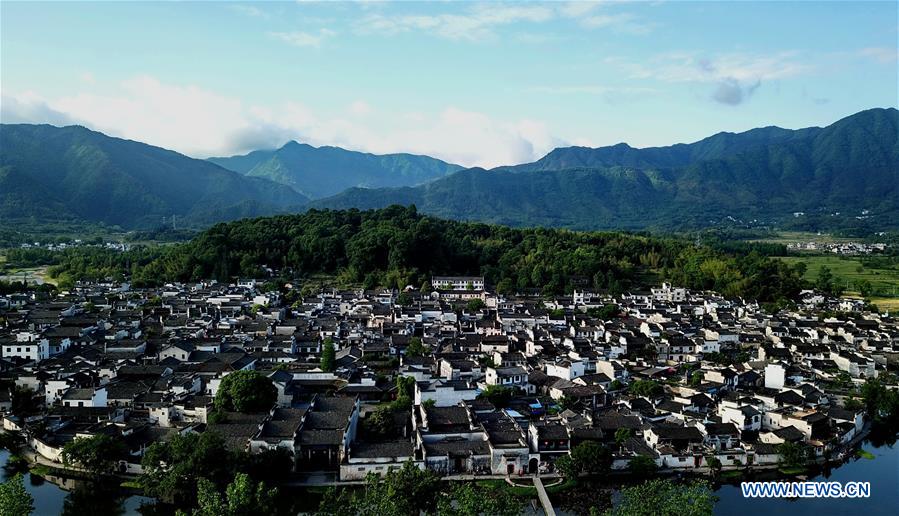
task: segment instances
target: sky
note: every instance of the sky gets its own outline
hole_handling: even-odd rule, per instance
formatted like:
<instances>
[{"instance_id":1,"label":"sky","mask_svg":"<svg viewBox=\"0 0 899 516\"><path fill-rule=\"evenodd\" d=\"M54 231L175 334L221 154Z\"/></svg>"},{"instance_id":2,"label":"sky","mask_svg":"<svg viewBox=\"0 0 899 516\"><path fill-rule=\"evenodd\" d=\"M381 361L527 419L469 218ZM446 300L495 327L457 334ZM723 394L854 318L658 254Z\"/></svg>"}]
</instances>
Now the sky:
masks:
<instances>
[{"instance_id":1,"label":"sky","mask_svg":"<svg viewBox=\"0 0 899 516\"><path fill-rule=\"evenodd\" d=\"M899 19L896 0L873 2L742 2L631 1L627 2L61 2L0 2L0 122L79 124L111 135L145 142L203 158L277 147L291 140L376 153L405 152L426 154L466 166L489 167L535 161L556 146L602 146L625 142L638 148L694 141L721 131L736 132L767 125L795 128L826 125L863 109L897 106Z\"/></svg>"}]
</instances>

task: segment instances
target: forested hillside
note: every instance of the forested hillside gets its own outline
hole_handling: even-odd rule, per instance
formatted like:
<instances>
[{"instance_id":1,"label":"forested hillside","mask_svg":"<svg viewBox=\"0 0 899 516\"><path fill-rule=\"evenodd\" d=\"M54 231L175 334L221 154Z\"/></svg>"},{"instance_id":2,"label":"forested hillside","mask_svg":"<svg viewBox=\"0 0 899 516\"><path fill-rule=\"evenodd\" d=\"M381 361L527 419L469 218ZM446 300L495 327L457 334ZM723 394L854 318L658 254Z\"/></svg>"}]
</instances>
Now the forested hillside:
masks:
<instances>
[{"instance_id":1,"label":"forested hillside","mask_svg":"<svg viewBox=\"0 0 899 516\"><path fill-rule=\"evenodd\" d=\"M824 127L793 131L772 127L736 134L722 133L692 144L639 150L623 145L593 149L578 147L557 149L535 163L492 170L472 169L413 188L389 189L352 189L334 197L314 202L313 207L374 209L392 204L416 204L423 212L449 218L500 223L518 226L544 225L577 229L631 229L686 230L732 223L757 226L790 225L809 230L860 227L879 230L899 227L899 112L895 108L866 110Z\"/></svg>"},{"instance_id":2,"label":"forested hillside","mask_svg":"<svg viewBox=\"0 0 899 516\"><path fill-rule=\"evenodd\" d=\"M378 211L312 211L302 214L250 219L216 225L186 243L167 247L139 248L125 253L96 249L50 254L25 250L9 251L10 262L45 259L53 274L67 281L132 275L136 284L264 276L263 266L272 267L286 279L327 273L343 284L355 283L368 287L419 287L434 274L481 274L498 290L505 293L535 289L549 295L570 292L575 286L620 292L664 279L697 289L715 289L727 295L770 301L794 297L802 286L800 270L759 254L766 249L745 245L731 253L677 239L618 233L578 232L549 229L516 229L500 226L444 220L422 215L413 207L394 206Z\"/></svg>"},{"instance_id":3,"label":"forested hillside","mask_svg":"<svg viewBox=\"0 0 899 516\"><path fill-rule=\"evenodd\" d=\"M143 143L111 137L79 126L57 127L46 125L5 125L0 126L0 219L7 223L46 223L56 221L78 221L116 225L126 228L145 228L159 226L165 216L170 222L173 216L184 225L207 226L214 222L300 209L309 199L288 187L264 179L248 177L207 162Z\"/></svg>"},{"instance_id":4,"label":"forested hillside","mask_svg":"<svg viewBox=\"0 0 899 516\"><path fill-rule=\"evenodd\" d=\"M414 186L445 176L463 168L431 157L404 153L380 155L352 151L332 146L315 147L292 141L278 149L269 151L255 151L246 155L223 158L212 158L208 160L227 168L254 177L264 178L287 185L312 198L320 198L336 194L350 187L385 187Z\"/></svg>"}]
</instances>

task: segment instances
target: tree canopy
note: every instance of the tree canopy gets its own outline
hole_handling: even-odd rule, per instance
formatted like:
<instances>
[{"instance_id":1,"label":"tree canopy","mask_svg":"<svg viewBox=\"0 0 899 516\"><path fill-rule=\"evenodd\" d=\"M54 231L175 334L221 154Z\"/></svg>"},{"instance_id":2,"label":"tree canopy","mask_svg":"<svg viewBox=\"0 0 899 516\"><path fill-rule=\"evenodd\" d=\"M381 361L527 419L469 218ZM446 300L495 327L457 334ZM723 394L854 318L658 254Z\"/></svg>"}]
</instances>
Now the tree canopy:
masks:
<instances>
[{"instance_id":1,"label":"tree canopy","mask_svg":"<svg viewBox=\"0 0 899 516\"><path fill-rule=\"evenodd\" d=\"M34 509L34 500L30 493L25 489L23 474L17 474L0 484L0 516L28 516Z\"/></svg>"},{"instance_id":2,"label":"tree canopy","mask_svg":"<svg viewBox=\"0 0 899 516\"><path fill-rule=\"evenodd\" d=\"M77 438L65 444L62 451L63 464L78 466L95 475L113 473L118 460L125 456L126 448L124 443L120 438L102 434L87 437Z\"/></svg>"},{"instance_id":3,"label":"tree canopy","mask_svg":"<svg viewBox=\"0 0 899 516\"><path fill-rule=\"evenodd\" d=\"M624 487L621 491L621 498L618 504L606 512L607 516L711 516L717 498L708 484L704 481L700 481L684 484L665 479L653 479L634 486Z\"/></svg>"},{"instance_id":4,"label":"tree canopy","mask_svg":"<svg viewBox=\"0 0 899 516\"><path fill-rule=\"evenodd\" d=\"M233 411L245 413L261 412L271 410L277 399L277 391L271 379L256 371L248 370L231 372L222 379L215 397L215 408L221 411Z\"/></svg>"}]
</instances>

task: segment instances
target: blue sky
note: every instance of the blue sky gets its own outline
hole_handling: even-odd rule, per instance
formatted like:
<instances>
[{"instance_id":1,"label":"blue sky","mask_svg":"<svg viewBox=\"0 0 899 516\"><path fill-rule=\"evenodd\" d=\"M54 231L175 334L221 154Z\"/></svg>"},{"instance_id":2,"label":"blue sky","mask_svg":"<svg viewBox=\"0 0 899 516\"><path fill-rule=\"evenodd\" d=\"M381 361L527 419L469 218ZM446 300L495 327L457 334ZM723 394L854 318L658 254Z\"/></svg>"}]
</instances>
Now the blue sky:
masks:
<instances>
[{"instance_id":1,"label":"blue sky","mask_svg":"<svg viewBox=\"0 0 899 516\"><path fill-rule=\"evenodd\" d=\"M897 2L433 2L353 2L18 3L0 2L0 116L3 122L79 123L110 134L143 141L200 157L231 154L278 146L290 139L380 153L403 151L428 154L465 165L491 166L532 161L557 146L627 143L639 147L693 141L720 131L739 131L769 124L792 128L827 124L865 108L897 106Z\"/></svg>"}]
</instances>

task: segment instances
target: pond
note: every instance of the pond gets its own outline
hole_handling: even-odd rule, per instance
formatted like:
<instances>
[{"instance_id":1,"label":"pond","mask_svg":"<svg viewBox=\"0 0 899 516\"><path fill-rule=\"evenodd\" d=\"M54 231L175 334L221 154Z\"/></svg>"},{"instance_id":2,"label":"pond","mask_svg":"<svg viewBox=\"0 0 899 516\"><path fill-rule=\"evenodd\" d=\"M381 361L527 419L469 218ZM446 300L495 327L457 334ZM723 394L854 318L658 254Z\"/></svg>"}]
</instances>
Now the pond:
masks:
<instances>
[{"instance_id":1,"label":"pond","mask_svg":"<svg viewBox=\"0 0 899 516\"><path fill-rule=\"evenodd\" d=\"M157 506L152 498L134 495L124 495L120 492L98 492L92 483L54 477L50 480L24 471L24 479L25 489L34 497L35 516L78 515L145 515L158 514ZM10 456L8 451L0 449L0 482L18 473L9 469L8 461ZM64 485L66 490L59 486Z\"/></svg>"},{"instance_id":2,"label":"pond","mask_svg":"<svg viewBox=\"0 0 899 516\"><path fill-rule=\"evenodd\" d=\"M834 481L843 483L849 481L866 481L871 483L871 498L783 499L743 498L739 484L721 486L715 494L720 498L715 508L716 515L748 514L763 514L767 516L819 516L833 514L855 514L869 516L899 514L899 444L875 443L867 440L861 448L873 455L874 459L858 457L830 470L808 479L810 481Z\"/></svg>"}]
</instances>

